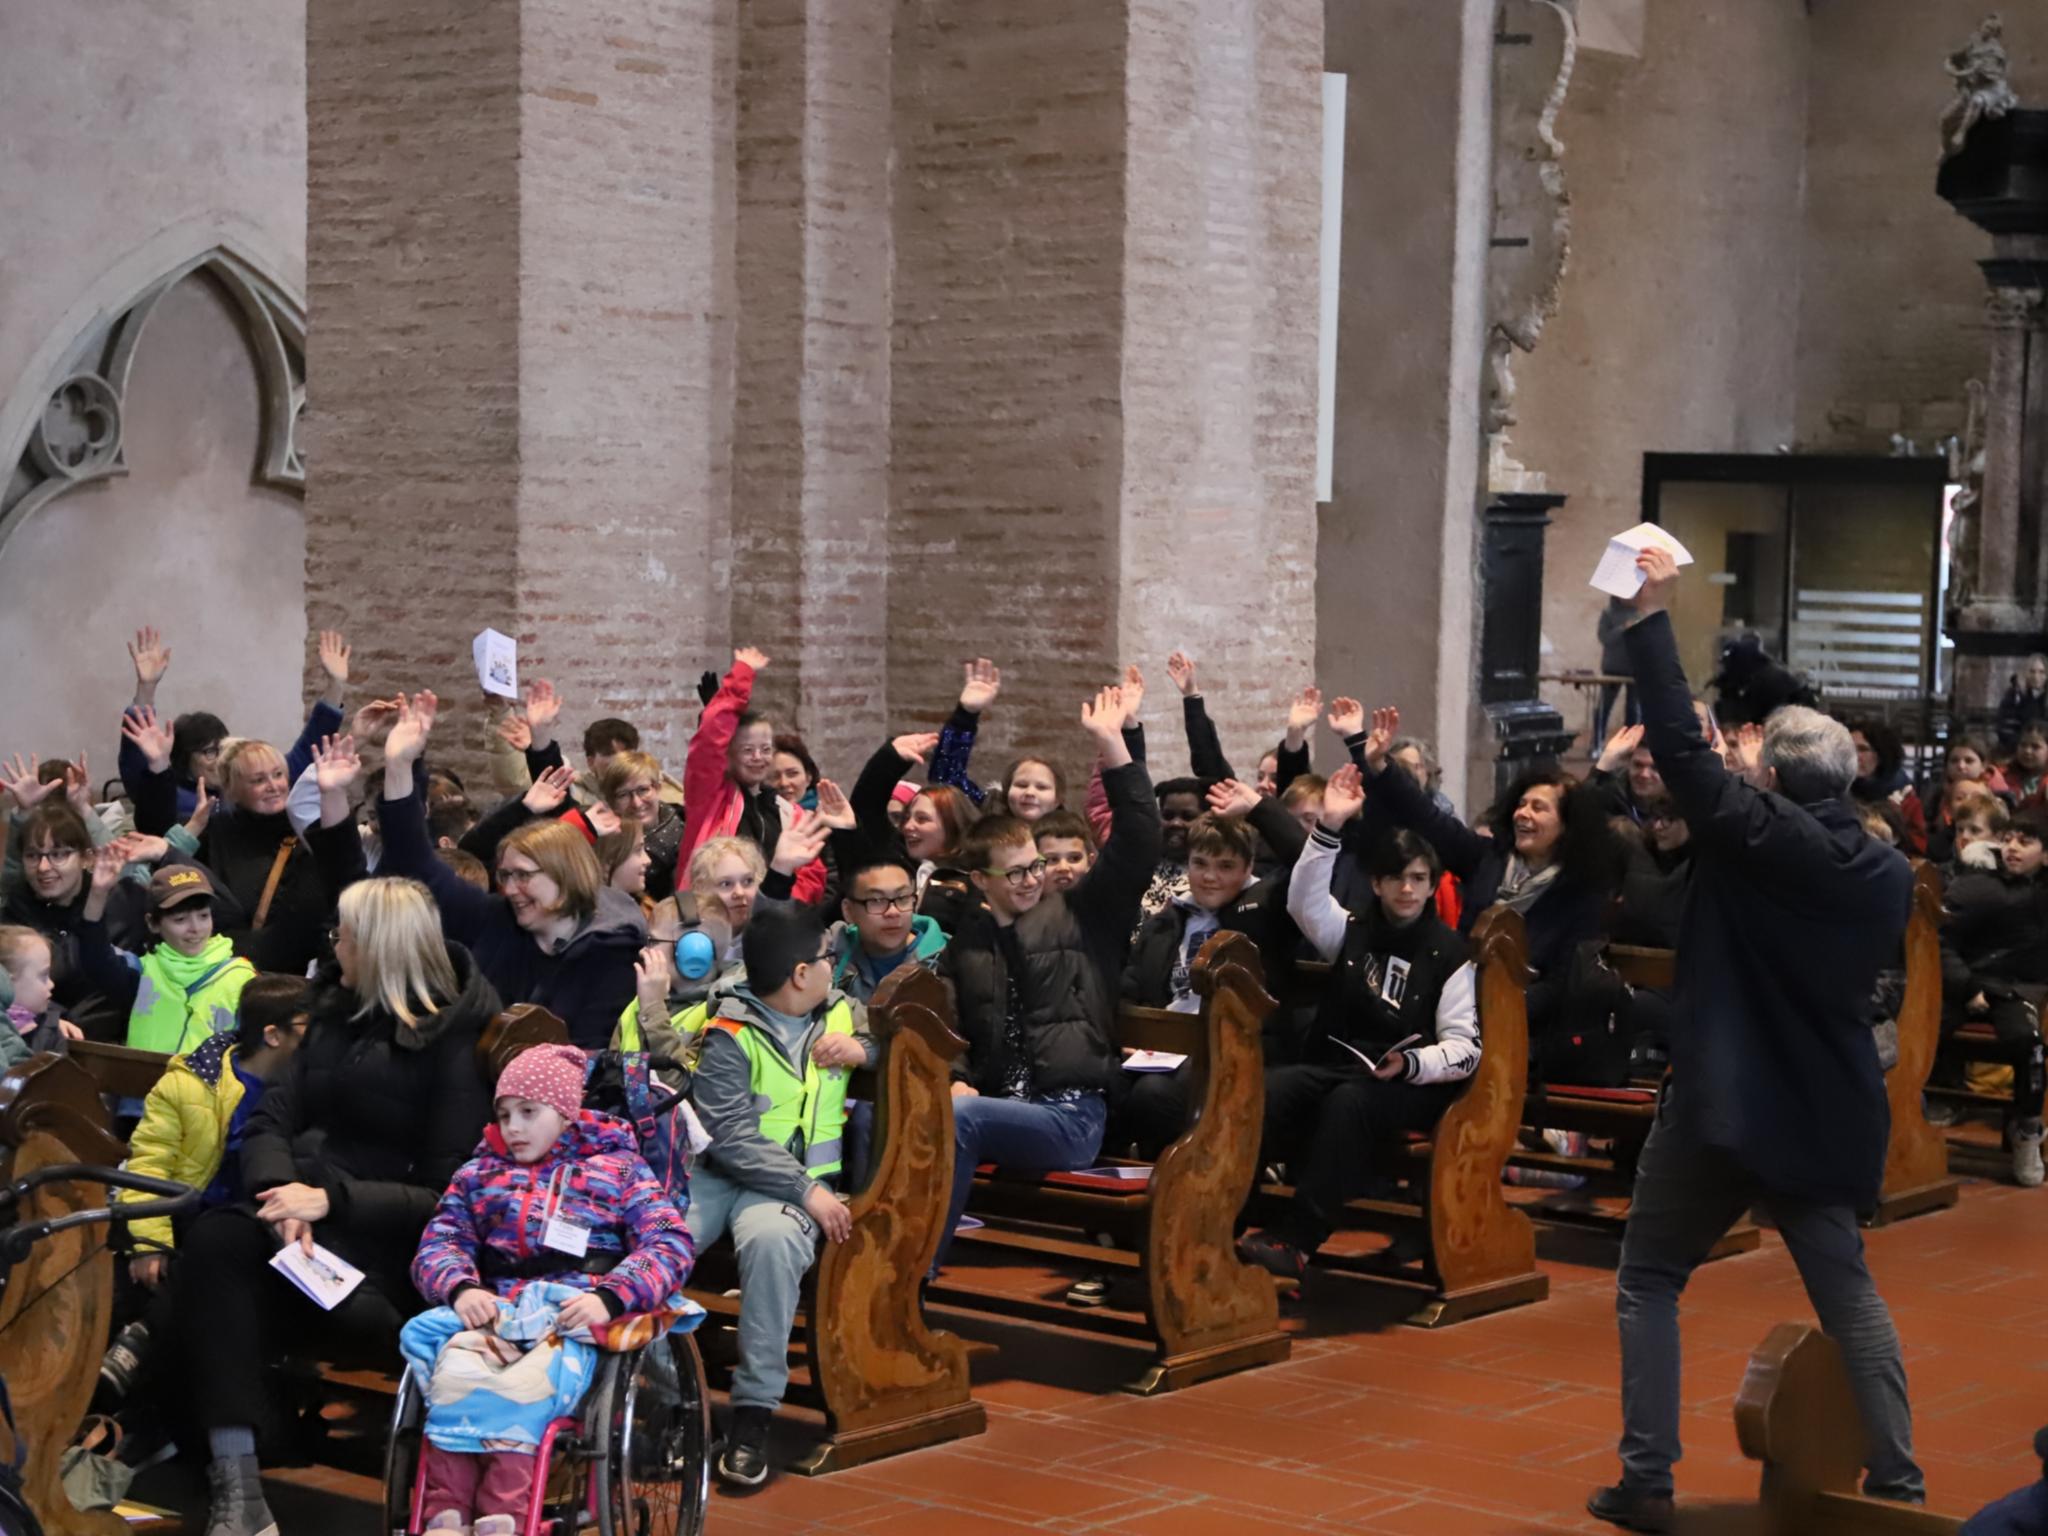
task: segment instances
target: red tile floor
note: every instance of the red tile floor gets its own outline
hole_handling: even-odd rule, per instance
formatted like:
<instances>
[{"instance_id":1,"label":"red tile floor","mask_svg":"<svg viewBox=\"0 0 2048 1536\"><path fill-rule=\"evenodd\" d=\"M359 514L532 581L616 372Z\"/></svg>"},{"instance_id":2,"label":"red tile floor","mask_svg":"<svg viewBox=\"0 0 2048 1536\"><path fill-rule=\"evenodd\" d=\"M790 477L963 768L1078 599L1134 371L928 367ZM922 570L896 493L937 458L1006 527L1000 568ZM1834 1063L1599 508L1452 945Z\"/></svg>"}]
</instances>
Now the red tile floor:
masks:
<instances>
[{"instance_id":1,"label":"red tile floor","mask_svg":"<svg viewBox=\"0 0 2048 1536\"><path fill-rule=\"evenodd\" d=\"M952 1536L1025 1531L1133 1536L1238 1536L1325 1531L1445 1536L1532 1531L1608 1531L1581 1510L1587 1490L1614 1475L1618 1358L1613 1319L1613 1244L1572 1234L1546 1234L1540 1244L1553 1289L1548 1301L1433 1333L1405 1328L1373 1290L1339 1276L1315 1276L1304 1300L1283 1306L1296 1343L1291 1361L1149 1400L1117 1392L1139 1357L1114 1346L943 1312L942 1322L1002 1350L976 1362L976 1393L990 1411L987 1435L818 1480L783 1477L752 1497L715 1496L709 1531L734 1535L847 1530ZM1961 1515L2041 1475L2029 1445L2048 1408L2048 1193L1973 1180L1958 1207L1868 1234L1872 1265L1905 1339L1919 1450L1935 1507ZM1761 1251L1703 1267L1688 1293L1684 1315L1686 1451L1678 1476L1681 1499L1702 1507L1701 1528L1747 1530L1758 1470L1737 1451L1731 1405L1748 1354L1776 1321L1811 1317L1785 1247L1767 1231ZM306 1513L286 1533L371 1529L362 1480L288 1473L283 1498ZM1051 1277L1012 1269L1009 1280L1049 1290Z\"/></svg>"}]
</instances>

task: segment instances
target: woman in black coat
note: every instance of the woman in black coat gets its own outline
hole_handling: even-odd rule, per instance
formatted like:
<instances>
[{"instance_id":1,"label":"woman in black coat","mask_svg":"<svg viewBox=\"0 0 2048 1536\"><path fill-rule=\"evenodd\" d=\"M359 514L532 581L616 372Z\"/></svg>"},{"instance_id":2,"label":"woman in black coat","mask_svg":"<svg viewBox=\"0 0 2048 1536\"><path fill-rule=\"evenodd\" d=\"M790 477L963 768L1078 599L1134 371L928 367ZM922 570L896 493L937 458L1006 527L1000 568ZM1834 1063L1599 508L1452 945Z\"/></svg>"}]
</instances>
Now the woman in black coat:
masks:
<instances>
[{"instance_id":1,"label":"woman in black coat","mask_svg":"<svg viewBox=\"0 0 2048 1536\"><path fill-rule=\"evenodd\" d=\"M415 881L383 878L357 882L343 895L332 960L314 980L310 1030L282 1080L267 1085L243 1077L243 1099L227 1133L227 1166L240 1157L240 1200L201 1213L181 1244L171 1275L182 1379L189 1397L182 1420L207 1434L212 1504L207 1530L258 1533L272 1525L258 1483L257 1434L287 1421L270 1399L269 1365L292 1352L387 1363L396 1356L399 1327L421 1305L409 1282L409 1265L422 1231L452 1174L470 1155L490 1115L490 1094L477 1065L477 1043L500 1002L466 951L445 941L431 895ZM324 1249L363 1271L362 1283L332 1310L323 1310L269 1265L281 1245Z\"/></svg>"}]
</instances>

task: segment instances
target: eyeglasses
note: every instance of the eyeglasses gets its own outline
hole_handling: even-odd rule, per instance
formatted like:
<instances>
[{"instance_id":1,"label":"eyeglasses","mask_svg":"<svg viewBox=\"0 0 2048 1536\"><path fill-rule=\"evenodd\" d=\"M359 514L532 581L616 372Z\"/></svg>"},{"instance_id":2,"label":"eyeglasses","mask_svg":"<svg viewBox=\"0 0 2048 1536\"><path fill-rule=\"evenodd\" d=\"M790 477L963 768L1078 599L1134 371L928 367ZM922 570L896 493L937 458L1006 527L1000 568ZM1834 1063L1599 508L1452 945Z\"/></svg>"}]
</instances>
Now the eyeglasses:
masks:
<instances>
[{"instance_id":1,"label":"eyeglasses","mask_svg":"<svg viewBox=\"0 0 2048 1536\"><path fill-rule=\"evenodd\" d=\"M1048 866L1044 857L1027 864L1006 869L987 868L982 871L985 875L1004 878L1013 889L1019 889L1042 878Z\"/></svg>"},{"instance_id":2,"label":"eyeglasses","mask_svg":"<svg viewBox=\"0 0 2048 1536\"><path fill-rule=\"evenodd\" d=\"M29 867L43 866L60 867L74 861L80 857L79 851L72 848L46 848L25 853L23 857L24 864Z\"/></svg>"},{"instance_id":3,"label":"eyeglasses","mask_svg":"<svg viewBox=\"0 0 2048 1536\"><path fill-rule=\"evenodd\" d=\"M500 868L497 873L497 882L501 888L511 886L525 886L542 877L542 871L537 868L526 869L508 868Z\"/></svg>"},{"instance_id":4,"label":"eyeglasses","mask_svg":"<svg viewBox=\"0 0 2048 1536\"><path fill-rule=\"evenodd\" d=\"M907 891L896 895L877 895L853 898L868 915L878 917L891 911L904 912L914 911L917 901L915 893Z\"/></svg>"},{"instance_id":5,"label":"eyeglasses","mask_svg":"<svg viewBox=\"0 0 2048 1536\"><path fill-rule=\"evenodd\" d=\"M774 756L772 747L744 747L737 750L737 756L746 760L770 760Z\"/></svg>"}]
</instances>

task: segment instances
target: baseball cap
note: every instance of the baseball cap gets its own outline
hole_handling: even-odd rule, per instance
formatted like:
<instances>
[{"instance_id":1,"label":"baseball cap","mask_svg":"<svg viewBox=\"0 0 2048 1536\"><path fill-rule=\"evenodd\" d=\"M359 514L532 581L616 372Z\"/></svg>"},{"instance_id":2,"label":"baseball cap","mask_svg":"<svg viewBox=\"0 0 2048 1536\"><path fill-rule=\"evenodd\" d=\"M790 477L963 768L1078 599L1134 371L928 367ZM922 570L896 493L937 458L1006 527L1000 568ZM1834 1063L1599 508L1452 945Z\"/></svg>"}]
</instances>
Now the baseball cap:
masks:
<instances>
[{"instance_id":1,"label":"baseball cap","mask_svg":"<svg viewBox=\"0 0 2048 1536\"><path fill-rule=\"evenodd\" d=\"M150 914L157 914L196 900L211 900L215 894L214 888L205 870L193 865L163 865L153 873L148 890L146 909Z\"/></svg>"}]
</instances>

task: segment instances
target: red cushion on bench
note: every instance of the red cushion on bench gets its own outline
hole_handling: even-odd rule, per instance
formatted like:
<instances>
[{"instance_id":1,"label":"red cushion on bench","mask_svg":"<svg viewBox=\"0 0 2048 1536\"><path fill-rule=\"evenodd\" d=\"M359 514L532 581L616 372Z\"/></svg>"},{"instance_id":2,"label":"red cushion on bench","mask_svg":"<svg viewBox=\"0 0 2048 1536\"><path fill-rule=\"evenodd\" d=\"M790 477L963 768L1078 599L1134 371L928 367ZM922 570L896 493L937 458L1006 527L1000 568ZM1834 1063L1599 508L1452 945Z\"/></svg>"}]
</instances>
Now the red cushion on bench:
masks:
<instances>
[{"instance_id":1,"label":"red cushion on bench","mask_svg":"<svg viewBox=\"0 0 2048 1536\"><path fill-rule=\"evenodd\" d=\"M1996 1033L1989 1024L1972 1022L1958 1027L1953 1033L1952 1038L1960 1039L1974 1044L1996 1044Z\"/></svg>"},{"instance_id":2,"label":"red cushion on bench","mask_svg":"<svg viewBox=\"0 0 2048 1536\"><path fill-rule=\"evenodd\" d=\"M1533 1097L1589 1099L1604 1102L1636 1106L1652 1106L1656 1100L1656 1091L1652 1089L1621 1087L1617 1088L1583 1086L1550 1085Z\"/></svg>"},{"instance_id":3,"label":"red cushion on bench","mask_svg":"<svg viewBox=\"0 0 2048 1536\"><path fill-rule=\"evenodd\" d=\"M1094 1175L1079 1171L1036 1173L1006 1171L991 1163L978 1164L976 1172L978 1177L996 1178L1006 1183L1041 1185L1115 1194L1133 1198L1143 1197L1149 1191L1149 1180L1128 1179L1105 1175Z\"/></svg>"}]
</instances>

